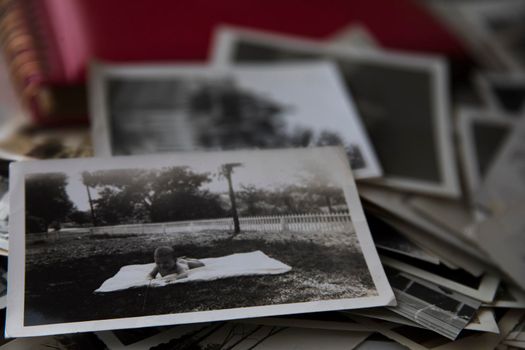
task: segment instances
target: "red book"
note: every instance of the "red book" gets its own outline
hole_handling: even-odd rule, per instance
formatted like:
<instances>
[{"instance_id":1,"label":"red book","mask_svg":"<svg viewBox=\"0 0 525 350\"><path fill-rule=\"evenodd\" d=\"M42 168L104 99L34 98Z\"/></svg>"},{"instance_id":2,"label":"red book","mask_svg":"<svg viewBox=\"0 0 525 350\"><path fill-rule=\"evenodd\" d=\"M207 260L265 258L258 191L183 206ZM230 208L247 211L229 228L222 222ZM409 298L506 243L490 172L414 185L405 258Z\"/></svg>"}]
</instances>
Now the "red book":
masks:
<instances>
[{"instance_id":1,"label":"red book","mask_svg":"<svg viewBox=\"0 0 525 350\"><path fill-rule=\"evenodd\" d=\"M351 23L359 23L367 27L383 47L443 54L454 57L463 57L464 51L458 41L424 8L415 0L375 0L363 1L335 0L328 2L320 0L255 0L251 1L233 0L153 0L0 0L1 12L0 33L11 71L26 103L30 105L35 121L46 124L86 121L86 93L85 89L86 67L93 58L116 62L147 61L206 60L214 28L220 24L231 24L319 39L324 39Z\"/></svg>"}]
</instances>

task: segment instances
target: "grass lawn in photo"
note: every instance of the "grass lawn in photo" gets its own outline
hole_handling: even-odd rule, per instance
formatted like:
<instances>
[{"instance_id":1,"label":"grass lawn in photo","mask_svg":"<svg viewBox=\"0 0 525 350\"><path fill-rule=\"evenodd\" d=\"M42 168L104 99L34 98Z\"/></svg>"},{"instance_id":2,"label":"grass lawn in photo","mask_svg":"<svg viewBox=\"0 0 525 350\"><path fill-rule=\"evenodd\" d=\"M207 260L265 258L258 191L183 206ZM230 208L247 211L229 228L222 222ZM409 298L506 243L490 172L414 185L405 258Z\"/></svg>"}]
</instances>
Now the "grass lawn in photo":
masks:
<instances>
[{"instance_id":1,"label":"grass lawn in photo","mask_svg":"<svg viewBox=\"0 0 525 350\"><path fill-rule=\"evenodd\" d=\"M373 283L354 233L347 232L324 234L284 232L280 233L249 231L234 235L226 230L204 230L197 232L182 232L171 234L144 234L140 233L118 234L95 234L79 231L58 234L54 239L36 239L28 245L26 280L26 325L35 325L43 323L58 323L100 319L198 311L260 305L282 304L327 299L350 298L374 295ZM177 255L200 258L221 256L258 250L292 267L291 271L281 275L235 277L212 281L183 283L157 288L143 287L101 294L93 293L106 279L114 275L124 265L149 263L153 261L153 251L160 245L173 246Z\"/></svg>"}]
</instances>

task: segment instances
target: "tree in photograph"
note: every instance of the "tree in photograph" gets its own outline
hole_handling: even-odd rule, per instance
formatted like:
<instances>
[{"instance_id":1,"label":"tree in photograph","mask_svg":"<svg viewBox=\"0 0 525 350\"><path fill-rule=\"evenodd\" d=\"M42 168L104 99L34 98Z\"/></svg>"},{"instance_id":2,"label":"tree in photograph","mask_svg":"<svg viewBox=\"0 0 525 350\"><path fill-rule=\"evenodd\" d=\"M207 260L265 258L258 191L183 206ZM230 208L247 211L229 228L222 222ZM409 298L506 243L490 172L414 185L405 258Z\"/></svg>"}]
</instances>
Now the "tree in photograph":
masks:
<instances>
[{"instance_id":1,"label":"tree in photograph","mask_svg":"<svg viewBox=\"0 0 525 350\"><path fill-rule=\"evenodd\" d=\"M346 203L343 190L341 188L334 184L334 174L329 171L329 169L320 168L317 164L312 164L305 169L303 178L299 186L303 188L303 190L307 197L308 202L317 207L317 210L325 210L331 213L338 211L334 208L344 206L346 209Z\"/></svg>"},{"instance_id":2,"label":"tree in photograph","mask_svg":"<svg viewBox=\"0 0 525 350\"><path fill-rule=\"evenodd\" d=\"M269 210L271 206L267 204L267 192L253 185L241 185L239 191L237 191L237 197L240 203L239 207L239 211L242 216L250 216L267 215Z\"/></svg>"},{"instance_id":3,"label":"tree in photograph","mask_svg":"<svg viewBox=\"0 0 525 350\"><path fill-rule=\"evenodd\" d=\"M242 166L242 163L227 163L220 166L219 175L224 177L227 181L228 185L230 201L231 201L231 207L232 215L234 223L234 233L236 234L240 233L240 227L239 220L236 203L235 194L233 187L232 179L232 175L234 171L234 168Z\"/></svg>"},{"instance_id":4,"label":"tree in photograph","mask_svg":"<svg viewBox=\"0 0 525 350\"><path fill-rule=\"evenodd\" d=\"M331 186L325 185L318 185L311 186L310 189L312 195L317 197L317 201L315 201L318 205L319 208L327 207L328 212L333 213L337 211L333 208L337 205L344 203L344 196L342 190Z\"/></svg>"},{"instance_id":5,"label":"tree in photograph","mask_svg":"<svg viewBox=\"0 0 525 350\"><path fill-rule=\"evenodd\" d=\"M344 146L345 151L350 162L351 167L354 169L362 168L366 165L361 150L357 144L347 143L345 144L343 140L340 135L334 132L325 130L320 133L320 134L316 142L315 146L335 146L340 145Z\"/></svg>"},{"instance_id":6,"label":"tree in photograph","mask_svg":"<svg viewBox=\"0 0 525 350\"><path fill-rule=\"evenodd\" d=\"M193 117L193 121L200 145L207 147L229 149L243 147L259 147L264 148L285 146L287 141L284 132L285 122L282 115L289 109L270 98L239 87L234 80L219 80L202 86L191 95L189 107Z\"/></svg>"},{"instance_id":7,"label":"tree in photograph","mask_svg":"<svg viewBox=\"0 0 525 350\"><path fill-rule=\"evenodd\" d=\"M323 130L319 135L315 143L316 146L332 146L343 145L343 141L340 135L335 132L326 130Z\"/></svg>"},{"instance_id":8,"label":"tree in photograph","mask_svg":"<svg viewBox=\"0 0 525 350\"><path fill-rule=\"evenodd\" d=\"M274 206L273 210L275 215L282 215L302 213L313 213L321 211L316 199L312 196L311 189L301 184L290 184L292 185L283 186L275 189L270 193L268 195L268 202L272 203Z\"/></svg>"},{"instance_id":9,"label":"tree in photograph","mask_svg":"<svg viewBox=\"0 0 525 350\"><path fill-rule=\"evenodd\" d=\"M68 195L66 191L67 181L67 176L63 173L48 173L46 174L35 174L31 175L26 178L25 189L26 217L28 218L27 225L29 232L36 232L35 228L40 229L46 232L52 223L58 223L58 225L72 213L75 207ZM40 222L42 225L33 225L34 222Z\"/></svg>"},{"instance_id":10,"label":"tree in photograph","mask_svg":"<svg viewBox=\"0 0 525 350\"><path fill-rule=\"evenodd\" d=\"M97 220L100 224L110 225L145 222L163 222L187 220L194 220L224 216L227 212L222 208L219 196L201 187L211 181L211 174L194 172L188 166L176 166L157 170L125 169L98 171L91 173L88 177L90 181L90 187L96 190L93 201L94 212Z\"/></svg>"},{"instance_id":11,"label":"tree in photograph","mask_svg":"<svg viewBox=\"0 0 525 350\"><path fill-rule=\"evenodd\" d=\"M310 128L299 127L295 127L287 136L288 144L285 146L302 147L306 147L311 146L313 142L314 134L313 130Z\"/></svg>"},{"instance_id":12,"label":"tree in photograph","mask_svg":"<svg viewBox=\"0 0 525 350\"><path fill-rule=\"evenodd\" d=\"M91 212L89 211L85 211L75 210L70 213L69 218L72 222L77 224L79 225L83 225L92 224L92 219Z\"/></svg>"},{"instance_id":13,"label":"tree in photograph","mask_svg":"<svg viewBox=\"0 0 525 350\"><path fill-rule=\"evenodd\" d=\"M297 207L296 203L296 199L293 193L293 186L284 186L277 188L267 192L265 198L265 206L269 207L270 215L285 215L294 213L298 213L300 211Z\"/></svg>"},{"instance_id":14,"label":"tree in photograph","mask_svg":"<svg viewBox=\"0 0 525 350\"><path fill-rule=\"evenodd\" d=\"M154 171L138 169L117 169L115 170L105 170L90 172L84 172L82 175L83 182L87 189L90 203L91 213L92 219L96 225L111 225L149 221L149 208L151 204L150 196L152 192L151 187L156 175ZM92 194L90 189L92 189L96 192Z\"/></svg>"},{"instance_id":15,"label":"tree in photograph","mask_svg":"<svg viewBox=\"0 0 525 350\"><path fill-rule=\"evenodd\" d=\"M208 219L206 218L212 218L222 217L227 214L221 205L219 196L210 192L202 187L211 181L211 173L199 173L186 166L178 166L162 169L155 178L151 187L151 205L150 209L152 222L157 222Z\"/></svg>"},{"instance_id":16,"label":"tree in photograph","mask_svg":"<svg viewBox=\"0 0 525 350\"><path fill-rule=\"evenodd\" d=\"M129 191L116 189L108 187L104 187L99 190L98 194L98 198L94 200L96 217L99 224L106 225L112 225L138 223L144 222L148 215L141 210L143 206L138 206L136 197Z\"/></svg>"}]
</instances>

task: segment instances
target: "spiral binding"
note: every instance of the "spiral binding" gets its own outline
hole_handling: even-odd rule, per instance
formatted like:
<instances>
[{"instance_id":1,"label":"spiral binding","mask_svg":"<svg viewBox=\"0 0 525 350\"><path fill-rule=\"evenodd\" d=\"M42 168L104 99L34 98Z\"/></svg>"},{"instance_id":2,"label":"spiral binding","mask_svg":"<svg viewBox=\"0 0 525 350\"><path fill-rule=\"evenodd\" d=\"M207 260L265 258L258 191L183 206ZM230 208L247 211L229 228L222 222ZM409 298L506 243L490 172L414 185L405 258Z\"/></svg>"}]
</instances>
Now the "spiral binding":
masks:
<instances>
[{"instance_id":1,"label":"spiral binding","mask_svg":"<svg viewBox=\"0 0 525 350\"><path fill-rule=\"evenodd\" d=\"M37 18L29 3L24 1L6 0L0 0L0 41L13 82L23 101L27 103L39 93L40 86L45 76L44 61L41 53L43 41L38 40L38 31L35 27L38 23Z\"/></svg>"}]
</instances>

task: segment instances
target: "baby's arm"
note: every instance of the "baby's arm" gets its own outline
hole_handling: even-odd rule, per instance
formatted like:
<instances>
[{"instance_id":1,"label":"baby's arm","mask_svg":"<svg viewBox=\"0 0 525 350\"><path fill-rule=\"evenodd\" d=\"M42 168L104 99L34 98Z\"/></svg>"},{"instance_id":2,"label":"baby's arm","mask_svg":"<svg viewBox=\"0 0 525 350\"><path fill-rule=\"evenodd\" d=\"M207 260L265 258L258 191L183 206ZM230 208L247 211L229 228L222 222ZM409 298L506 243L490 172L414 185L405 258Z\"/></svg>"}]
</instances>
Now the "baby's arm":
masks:
<instances>
[{"instance_id":1,"label":"baby's arm","mask_svg":"<svg viewBox=\"0 0 525 350\"><path fill-rule=\"evenodd\" d=\"M158 267L156 266L155 266L152 271L148 274L148 278L151 279L155 279L159 271Z\"/></svg>"}]
</instances>

